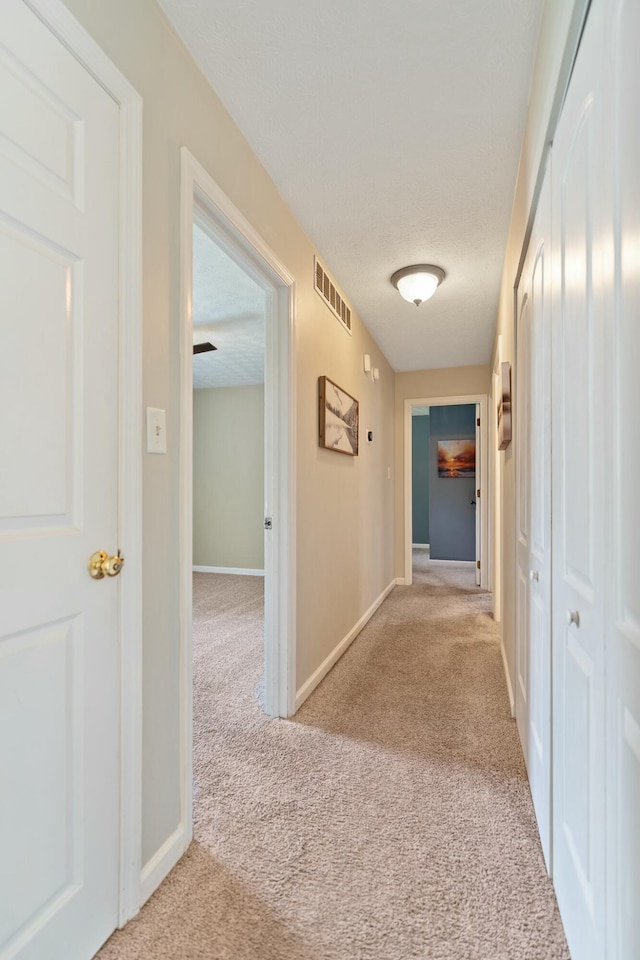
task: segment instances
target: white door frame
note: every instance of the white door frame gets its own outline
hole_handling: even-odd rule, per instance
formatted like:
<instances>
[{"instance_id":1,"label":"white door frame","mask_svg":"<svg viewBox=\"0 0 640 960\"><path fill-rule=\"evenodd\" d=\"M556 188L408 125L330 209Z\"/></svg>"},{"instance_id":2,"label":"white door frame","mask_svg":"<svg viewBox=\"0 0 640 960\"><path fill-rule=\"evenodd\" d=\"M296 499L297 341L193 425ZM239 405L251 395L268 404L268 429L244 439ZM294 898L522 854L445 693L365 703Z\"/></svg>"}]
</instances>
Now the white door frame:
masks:
<instances>
[{"instance_id":1,"label":"white door frame","mask_svg":"<svg viewBox=\"0 0 640 960\"><path fill-rule=\"evenodd\" d=\"M23 0L118 105L120 113L119 304L118 325L119 468L118 483L119 515L118 543L127 562L120 580L120 726L119 897L118 922L121 927L138 912L140 904L142 754L142 452L140 439L142 411L142 98L61 0Z\"/></svg>"},{"instance_id":2,"label":"white door frame","mask_svg":"<svg viewBox=\"0 0 640 960\"><path fill-rule=\"evenodd\" d=\"M268 715L286 717L295 713L295 294L295 281L282 263L188 149L181 148L181 202L180 461L180 673L181 702L181 819L189 841L191 834L192 778L192 658L193 484L193 334L192 311L193 232L194 215L206 220L206 229L216 241L267 293L267 311L265 339L265 409L274 414L265 421L265 514L273 518L273 528L265 538L265 709Z\"/></svg>"},{"instance_id":3,"label":"white door frame","mask_svg":"<svg viewBox=\"0 0 640 960\"><path fill-rule=\"evenodd\" d=\"M480 485L481 495L477 506L481 511L481 576L480 585L482 589L488 589L488 528L486 503L488 495L487 470L488 459L487 440L487 397L484 393L467 396L405 399L404 404L404 585L412 585L412 408L419 406L436 406L470 404L480 404L480 431L481 439L480 462Z\"/></svg>"}]
</instances>

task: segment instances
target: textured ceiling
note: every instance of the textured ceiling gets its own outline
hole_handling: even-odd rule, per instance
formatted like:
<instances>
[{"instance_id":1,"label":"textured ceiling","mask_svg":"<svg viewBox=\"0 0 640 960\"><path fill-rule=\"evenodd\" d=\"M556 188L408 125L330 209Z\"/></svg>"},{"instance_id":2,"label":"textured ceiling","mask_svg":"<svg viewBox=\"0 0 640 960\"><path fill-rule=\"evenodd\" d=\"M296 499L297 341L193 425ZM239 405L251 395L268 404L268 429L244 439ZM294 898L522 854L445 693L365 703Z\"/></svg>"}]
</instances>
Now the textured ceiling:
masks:
<instances>
[{"instance_id":1,"label":"textured ceiling","mask_svg":"<svg viewBox=\"0 0 640 960\"><path fill-rule=\"evenodd\" d=\"M306 0L159 0L165 12L311 238L329 269L397 371L489 361L508 226L543 0L393 0L326 0L319 6ZM394 270L419 261L440 264L449 275L432 300L418 308L402 300L387 279Z\"/></svg>"},{"instance_id":2,"label":"textured ceiling","mask_svg":"<svg viewBox=\"0 0 640 960\"><path fill-rule=\"evenodd\" d=\"M193 377L194 389L259 384L264 382L265 292L196 224L193 231L193 305L194 343L211 341L218 350L193 356Z\"/></svg>"}]
</instances>

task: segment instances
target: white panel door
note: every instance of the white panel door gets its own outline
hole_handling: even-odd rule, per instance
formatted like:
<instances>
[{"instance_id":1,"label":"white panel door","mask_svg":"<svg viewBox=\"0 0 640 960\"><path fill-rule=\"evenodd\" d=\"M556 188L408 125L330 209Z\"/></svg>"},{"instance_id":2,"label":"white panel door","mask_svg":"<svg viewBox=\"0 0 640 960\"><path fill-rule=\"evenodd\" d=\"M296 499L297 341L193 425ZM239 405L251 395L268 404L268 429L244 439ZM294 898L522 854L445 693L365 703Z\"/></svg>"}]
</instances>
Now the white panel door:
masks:
<instances>
[{"instance_id":1,"label":"white panel door","mask_svg":"<svg viewBox=\"0 0 640 960\"><path fill-rule=\"evenodd\" d=\"M613 308L607 319L611 361L604 413L608 434L607 471L613 479L604 501L609 542L613 547L609 554L606 643L607 657L607 745L608 895L607 928L610 960L640 958L640 502L637 491L640 472L640 190L640 70L638 54L640 31L640 6L636 0L614 0L610 16L612 41L605 62L613 67L609 77L608 115L612 117L613 150L607 152L614 162L613 201L615 232L615 271L609 258L607 276L615 290Z\"/></svg>"},{"instance_id":2,"label":"white panel door","mask_svg":"<svg viewBox=\"0 0 640 960\"><path fill-rule=\"evenodd\" d=\"M92 580L86 567L90 555L98 549L116 553L118 510L118 373L117 360L119 156L119 109L22 0L2 0L0 7L0 575L0 960L88 960L116 926L118 897L119 701L119 579Z\"/></svg>"},{"instance_id":3,"label":"white panel door","mask_svg":"<svg viewBox=\"0 0 640 960\"><path fill-rule=\"evenodd\" d=\"M522 307L518 324L518 379L518 497L517 698L517 720L547 868L551 870L551 519L551 404L550 199L550 174L547 170L540 197L520 286Z\"/></svg>"},{"instance_id":4,"label":"white panel door","mask_svg":"<svg viewBox=\"0 0 640 960\"><path fill-rule=\"evenodd\" d=\"M604 424L605 378L603 329L605 314L602 261L605 238L603 210L603 119L602 48L605 32L604 2L592 6L554 142L552 171L554 267L553 292L553 544L553 871L557 896L571 953L575 960L600 960L604 955L605 878L604 642L604 616L606 571L603 502L610 492L604 488L605 434Z\"/></svg>"}]
</instances>

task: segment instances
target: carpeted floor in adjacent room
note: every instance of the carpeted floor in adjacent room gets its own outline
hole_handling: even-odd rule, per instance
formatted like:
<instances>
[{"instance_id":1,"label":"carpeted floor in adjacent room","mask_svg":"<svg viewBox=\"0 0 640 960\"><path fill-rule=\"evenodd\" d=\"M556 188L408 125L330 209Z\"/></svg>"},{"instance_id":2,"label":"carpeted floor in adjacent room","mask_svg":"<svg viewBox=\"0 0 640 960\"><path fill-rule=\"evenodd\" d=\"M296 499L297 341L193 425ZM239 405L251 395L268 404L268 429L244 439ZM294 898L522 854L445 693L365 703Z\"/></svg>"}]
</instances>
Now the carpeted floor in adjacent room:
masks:
<instances>
[{"instance_id":1,"label":"carpeted floor in adjacent room","mask_svg":"<svg viewBox=\"0 0 640 960\"><path fill-rule=\"evenodd\" d=\"M510 717L495 624L489 616L489 597L473 587L473 571L450 565L435 565L417 555L414 586L396 588L336 667L291 721L268 719L260 710L262 580L195 574L195 668L194 719L195 839L189 851L133 922L113 936L98 956L102 960L565 960L569 957L550 881L546 877L516 728Z\"/></svg>"}]
</instances>

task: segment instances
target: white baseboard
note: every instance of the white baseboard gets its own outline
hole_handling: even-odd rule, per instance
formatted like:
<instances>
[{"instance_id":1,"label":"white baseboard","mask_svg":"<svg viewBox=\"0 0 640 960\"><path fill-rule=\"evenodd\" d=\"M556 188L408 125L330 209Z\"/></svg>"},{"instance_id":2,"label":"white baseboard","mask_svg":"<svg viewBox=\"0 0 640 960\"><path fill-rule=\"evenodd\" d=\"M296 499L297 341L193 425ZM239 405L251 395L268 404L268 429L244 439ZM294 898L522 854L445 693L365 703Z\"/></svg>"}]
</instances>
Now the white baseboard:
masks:
<instances>
[{"instance_id":1,"label":"white baseboard","mask_svg":"<svg viewBox=\"0 0 640 960\"><path fill-rule=\"evenodd\" d=\"M412 546L413 549L428 549L430 548L430 544L428 543L413 543Z\"/></svg>"},{"instance_id":2,"label":"white baseboard","mask_svg":"<svg viewBox=\"0 0 640 960\"><path fill-rule=\"evenodd\" d=\"M506 681L507 690L509 699L511 717L515 718L515 701L505 650L503 642L501 637L500 644L500 649Z\"/></svg>"},{"instance_id":3,"label":"white baseboard","mask_svg":"<svg viewBox=\"0 0 640 960\"><path fill-rule=\"evenodd\" d=\"M344 653L396 585L397 581L393 579L350 631L337 645L329 655L296 693L296 710L300 707Z\"/></svg>"},{"instance_id":4,"label":"white baseboard","mask_svg":"<svg viewBox=\"0 0 640 960\"><path fill-rule=\"evenodd\" d=\"M264 576L264 569L238 568L211 566L197 565L193 565L193 572L251 576Z\"/></svg>"},{"instance_id":5,"label":"white baseboard","mask_svg":"<svg viewBox=\"0 0 640 960\"><path fill-rule=\"evenodd\" d=\"M141 895L140 906L144 904L155 891L184 854L188 845L188 839L182 822L177 828L167 839L142 869L140 881L140 891Z\"/></svg>"},{"instance_id":6,"label":"white baseboard","mask_svg":"<svg viewBox=\"0 0 640 960\"><path fill-rule=\"evenodd\" d=\"M405 577L395 578L395 584L398 585L406 585Z\"/></svg>"},{"instance_id":7,"label":"white baseboard","mask_svg":"<svg viewBox=\"0 0 640 960\"><path fill-rule=\"evenodd\" d=\"M450 560L429 558L429 563L434 564L454 564L458 566L472 568L476 568L476 561L468 561Z\"/></svg>"}]
</instances>

